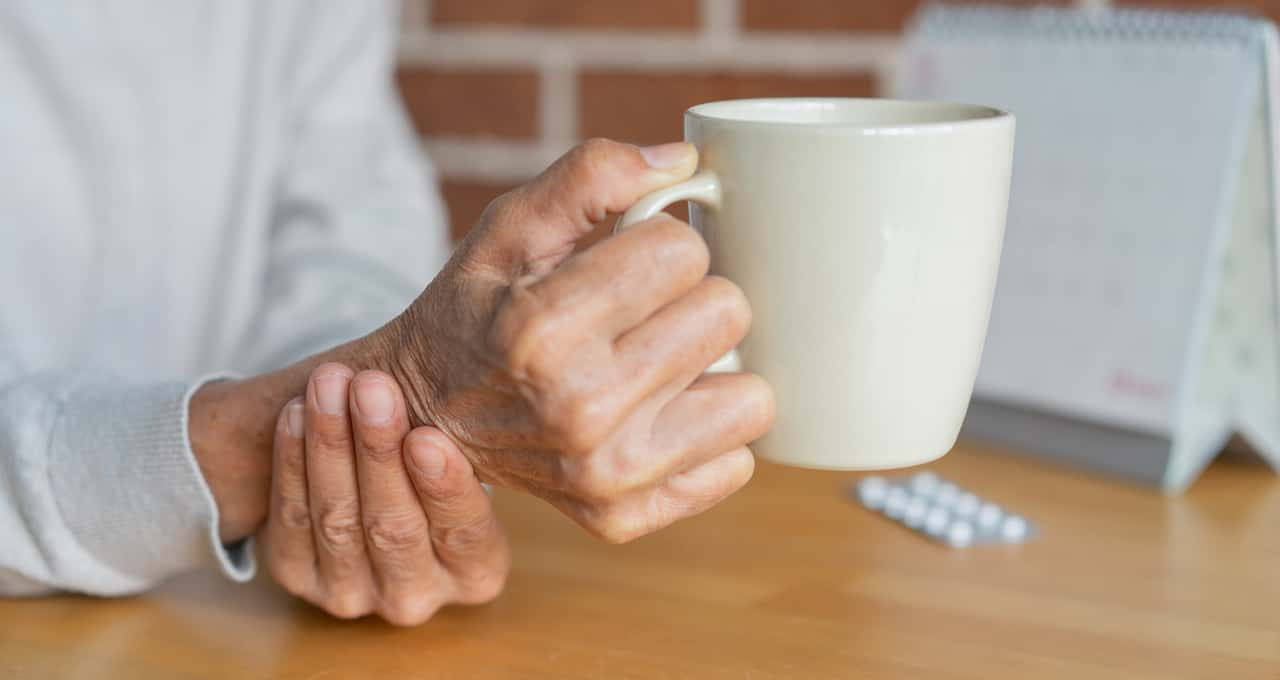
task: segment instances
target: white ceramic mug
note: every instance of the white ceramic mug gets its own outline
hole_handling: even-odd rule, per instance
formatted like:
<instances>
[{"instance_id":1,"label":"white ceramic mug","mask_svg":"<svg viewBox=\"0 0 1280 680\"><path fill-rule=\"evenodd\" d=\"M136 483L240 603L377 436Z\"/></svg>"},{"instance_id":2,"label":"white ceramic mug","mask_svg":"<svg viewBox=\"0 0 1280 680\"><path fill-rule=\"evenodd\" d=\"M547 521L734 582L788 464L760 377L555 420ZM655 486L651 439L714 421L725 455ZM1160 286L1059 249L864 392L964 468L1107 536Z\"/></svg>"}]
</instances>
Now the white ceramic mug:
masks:
<instances>
[{"instance_id":1,"label":"white ceramic mug","mask_svg":"<svg viewBox=\"0 0 1280 680\"><path fill-rule=\"evenodd\" d=\"M725 101L697 105L685 113L685 137L701 151L701 169L691 180L644 197L619 220L619 229L651 216L675 201L691 200L691 222L709 241L713 270L742 287L753 309L753 326L738 350L743 369L763 375L776 392L777 416L774 429L753 447L757 453L780 463L829 469L876 469L920 464L942 456L953 446L970 399L984 342L1000 254L1009 192L1015 126L1013 116L984 106L866 99L790 98ZM718 361L713 370L736 370L735 356Z\"/></svg>"}]
</instances>

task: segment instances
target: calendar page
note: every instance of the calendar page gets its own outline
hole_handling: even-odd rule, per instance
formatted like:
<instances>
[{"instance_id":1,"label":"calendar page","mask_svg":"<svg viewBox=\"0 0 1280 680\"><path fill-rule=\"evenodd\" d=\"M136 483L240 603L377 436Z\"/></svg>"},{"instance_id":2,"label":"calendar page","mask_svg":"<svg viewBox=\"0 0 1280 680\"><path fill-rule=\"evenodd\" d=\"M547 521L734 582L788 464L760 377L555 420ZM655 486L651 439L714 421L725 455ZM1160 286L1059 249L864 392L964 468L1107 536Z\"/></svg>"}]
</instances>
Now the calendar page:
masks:
<instances>
[{"instance_id":1,"label":"calendar page","mask_svg":"<svg viewBox=\"0 0 1280 680\"><path fill-rule=\"evenodd\" d=\"M1012 194L999 280L976 395L1153 433L1170 433L1197 334L1214 301L1204 299L1214 257L1226 244L1223 231L1242 151L1260 76L1257 57L1244 43L1225 37L1186 43L1180 35L1089 35L1087 31L975 21L958 26L942 12L933 12L910 37L896 86L897 96L974 102L1006 109L1018 118Z\"/></svg>"}]
</instances>

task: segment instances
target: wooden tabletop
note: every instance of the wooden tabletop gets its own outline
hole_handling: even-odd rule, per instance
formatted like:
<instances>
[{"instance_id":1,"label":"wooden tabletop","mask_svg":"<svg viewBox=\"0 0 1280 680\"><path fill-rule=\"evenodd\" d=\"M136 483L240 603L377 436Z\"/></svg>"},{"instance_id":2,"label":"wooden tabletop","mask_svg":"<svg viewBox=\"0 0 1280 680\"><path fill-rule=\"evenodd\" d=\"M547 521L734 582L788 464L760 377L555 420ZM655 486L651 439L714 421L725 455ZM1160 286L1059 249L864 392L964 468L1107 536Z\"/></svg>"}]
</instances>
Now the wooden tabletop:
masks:
<instances>
[{"instance_id":1,"label":"wooden tabletop","mask_svg":"<svg viewBox=\"0 0 1280 680\"><path fill-rule=\"evenodd\" d=\"M264 581L237 587L208 572L177 579L147 596L113 601L69 597L0 603L0 677L137 678L869 678L1280 679L1280 481L1266 470L1220 461L1185 496L1164 498L1157 493L963 445L930 468L1031 517L1044 531L1038 540L1020 547L953 550L937 546L847 501L843 491L855 475L790 469L762 463L749 488L708 514L623 547L597 543L540 502L499 491L498 509L512 537L516 563L505 595L488 607L446 610L421 628L398 630L374 620L339 622L293 601Z\"/></svg>"}]
</instances>

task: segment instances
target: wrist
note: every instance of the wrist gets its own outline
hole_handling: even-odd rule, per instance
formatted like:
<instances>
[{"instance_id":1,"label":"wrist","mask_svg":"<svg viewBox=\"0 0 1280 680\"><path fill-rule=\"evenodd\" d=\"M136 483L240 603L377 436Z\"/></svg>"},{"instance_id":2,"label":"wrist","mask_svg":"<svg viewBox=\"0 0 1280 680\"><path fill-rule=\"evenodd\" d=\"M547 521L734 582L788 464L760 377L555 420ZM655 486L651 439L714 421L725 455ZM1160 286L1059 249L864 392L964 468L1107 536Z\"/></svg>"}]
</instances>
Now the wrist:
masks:
<instances>
[{"instance_id":1,"label":"wrist","mask_svg":"<svg viewBox=\"0 0 1280 680\"><path fill-rule=\"evenodd\" d=\"M410 423L412 427L431 424L429 395L433 393L431 378L434 373L431 369L429 359L422 344L421 334L414 332L415 325L407 312L364 339L362 350L372 363L369 367L389 374L400 387L405 399Z\"/></svg>"},{"instance_id":2,"label":"wrist","mask_svg":"<svg viewBox=\"0 0 1280 680\"><path fill-rule=\"evenodd\" d=\"M229 543L249 536L264 519L267 511L271 466L270 447L264 451L257 442L261 436L252 420L241 416L244 405L244 382L222 381L204 385L193 394L188 405L188 435L190 446L218 510L218 529L221 540Z\"/></svg>"}]
</instances>

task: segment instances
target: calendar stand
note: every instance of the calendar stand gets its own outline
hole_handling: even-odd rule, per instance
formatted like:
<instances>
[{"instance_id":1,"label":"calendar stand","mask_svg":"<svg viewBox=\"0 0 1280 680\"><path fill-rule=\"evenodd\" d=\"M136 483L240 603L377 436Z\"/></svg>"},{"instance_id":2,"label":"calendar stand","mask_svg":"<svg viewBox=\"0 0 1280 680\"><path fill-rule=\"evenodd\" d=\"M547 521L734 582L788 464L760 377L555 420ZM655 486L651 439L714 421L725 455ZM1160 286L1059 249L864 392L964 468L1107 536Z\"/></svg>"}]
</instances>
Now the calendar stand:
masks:
<instances>
[{"instance_id":1,"label":"calendar stand","mask_svg":"<svg viewBox=\"0 0 1280 680\"><path fill-rule=\"evenodd\" d=\"M1233 435L1239 435L1261 458L1280 470L1280 329L1276 207L1277 58L1275 28L1265 20L1225 14L1137 10L1086 11L1054 8L932 7L920 12L908 33L904 61L894 86L896 96L981 102L1015 113L1019 127L1005 246L984 356L964 432L1056 460L1178 491L1190 484Z\"/></svg>"}]
</instances>

